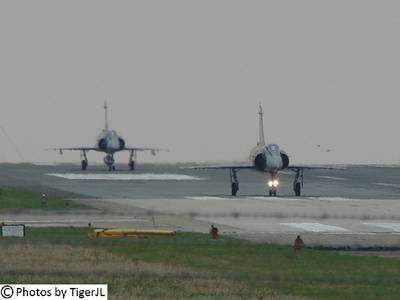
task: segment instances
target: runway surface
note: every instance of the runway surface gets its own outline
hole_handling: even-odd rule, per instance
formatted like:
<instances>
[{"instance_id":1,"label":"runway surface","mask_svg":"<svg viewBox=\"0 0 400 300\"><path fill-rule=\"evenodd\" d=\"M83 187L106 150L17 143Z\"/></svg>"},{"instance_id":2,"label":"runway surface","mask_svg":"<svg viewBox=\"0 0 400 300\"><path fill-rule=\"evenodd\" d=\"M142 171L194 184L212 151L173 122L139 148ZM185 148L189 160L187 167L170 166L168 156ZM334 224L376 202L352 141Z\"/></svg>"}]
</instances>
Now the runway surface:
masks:
<instances>
[{"instance_id":1,"label":"runway surface","mask_svg":"<svg viewBox=\"0 0 400 300\"><path fill-rule=\"evenodd\" d=\"M81 172L79 165L62 165L54 166L23 164L0 164L0 185L23 186L42 190L51 189L83 196L99 198L171 198L191 196L225 196L230 194L229 174L227 170L182 170L179 165L139 165L134 173L127 171L127 165L116 166L120 171L109 173L104 166L90 166L88 172ZM400 166L388 167L360 166L347 166L345 170L305 170L303 196L339 197L363 199L397 199L400 195ZM262 196L266 194L266 187L267 175L249 170L241 170L238 174L240 185L239 196L246 196L251 195ZM289 171L281 172L280 179L279 196L292 196L293 173ZM158 180L147 177L158 176ZM93 179L94 175L98 177Z\"/></svg>"},{"instance_id":2,"label":"runway surface","mask_svg":"<svg viewBox=\"0 0 400 300\"><path fill-rule=\"evenodd\" d=\"M7 211L0 212L0 220L10 222L20 222L36 226L85 226L90 222L92 226L107 227L120 227L124 226L147 227L151 226L207 232L210 224L215 224L224 232L259 241L286 244L292 243L295 236L300 233L308 245L318 246L389 247L400 247L400 166L347 166L345 170L315 170L305 171L305 184L302 198L294 197L291 190L293 177L292 172L284 172L280 178L279 196L274 198L266 197L265 183L267 178L264 174L244 170L239 172L240 188L238 197L230 197L229 173L225 171L206 171L184 170L175 165L139 165L138 170L133 173L126 171L127 166L119 166L120 171L112 172L104 171L104 166L97 166L86 172L81 172L78 165L38 166L27 164L0 164L0 185L5 186L13 186L75 198L92 205L96 209L69 213L48 212L44 214L39 212L27 211L18 213Z\"/></svg>"}]
</instances>

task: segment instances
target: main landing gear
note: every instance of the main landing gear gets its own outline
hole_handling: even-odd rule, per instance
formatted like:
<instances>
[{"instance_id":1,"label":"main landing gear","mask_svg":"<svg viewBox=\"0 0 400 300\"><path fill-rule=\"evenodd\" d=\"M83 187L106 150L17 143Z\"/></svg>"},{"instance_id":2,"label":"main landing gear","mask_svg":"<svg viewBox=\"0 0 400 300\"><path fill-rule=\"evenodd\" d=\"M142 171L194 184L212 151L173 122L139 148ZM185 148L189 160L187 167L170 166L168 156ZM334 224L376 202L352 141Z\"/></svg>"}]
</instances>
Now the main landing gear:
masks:
<instances>
[{"instance_id":1,"label":"main landing gear","mask_svg":"<svg viewBox=\"0 0 400 300\"><path fill-rule=\"evenodd\" d=\"M128 166L129 166L130 171L134 171L135 169L136 153L136 151L135 150L131 150L129 160Z\"/></svg>"},{"instance_id":2,"label":"main landing gear","mask_svg":"<svg viewBox=\"0 0 400 300\"><path fill-rule=\"evenodd\" d=\"M291 170L295 171L296 175L293 184L293 189L296 197L297 196L301 196L301 190L303 187L303 168L299 167L300 168L292 168ZM232 196L236 196L239 189L239 182L237 176L238 169L231 168L230 171L231 193ZM275 175L271 175L271 177L268 183L269 190L267 195L275 197L277 196L277 189L279 185L279 181L276 173Z\"/></svg>"},{"instance_id":3,"label":"main landing gear","mask_svg":"<svg viewBox=\"0 0 400 300\"><path fill-rule=\"evenodd\" d=\"M87 169L88 165L88 160L86 155L86 151L81 151L81 168L84 172Z\"/></svg>"},{"instance_id":4,"label":"main landing gear","mask_svg":"<svg viewBox=\"0 0 400 300\"><path fill-rule=\"evenodd\" d=\"M239 189L239 182L237 176L237 169L230 169L230 174L231 190L231 194L232 196L236 196Z\"/></svg>"},{"instance_id":5,"label":"main landing gear","mask_svg":"<svg viewBox=\"0 0 400 300\"><path fill-rule=\"evenodd\" d=\"M296 175L293 184L293 189L295 193L296 196L301 196L301 188L302 190L304 180L303 179L303 170L302 168L298 168L297 170L296 168Z\"/></svg>"}]
</instances>

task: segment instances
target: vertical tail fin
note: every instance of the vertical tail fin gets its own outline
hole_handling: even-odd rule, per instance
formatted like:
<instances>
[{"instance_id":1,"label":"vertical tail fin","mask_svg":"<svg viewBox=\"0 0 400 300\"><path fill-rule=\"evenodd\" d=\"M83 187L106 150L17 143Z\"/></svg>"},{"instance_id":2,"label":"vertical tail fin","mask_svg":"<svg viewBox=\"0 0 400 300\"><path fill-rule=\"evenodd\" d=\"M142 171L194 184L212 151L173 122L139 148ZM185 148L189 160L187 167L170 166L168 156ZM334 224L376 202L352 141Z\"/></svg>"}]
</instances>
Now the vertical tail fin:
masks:
<instances>
[{"instance_id":1,"label":"vertical tail fin","mask_svg":"<svg viewBox=\"0 0 400 300\"><path fill-rule=\"evenodd\" d=\"M107 131L109 130L108 121L108 108L106 100L104 104L105 114L105 130Z\"/></svg>"},{"instance_id":2,"label":"vertical tail fin","mask_svg":"<svg viewBox=\"0 0 400 300\"><path fill-rule=\"evenodd\" d=\"M265 145L264 129L263 118L263 110L260 102L259 107L259 140L257 144L258 146L262 146Z\"/></svg>"}]
</instances>

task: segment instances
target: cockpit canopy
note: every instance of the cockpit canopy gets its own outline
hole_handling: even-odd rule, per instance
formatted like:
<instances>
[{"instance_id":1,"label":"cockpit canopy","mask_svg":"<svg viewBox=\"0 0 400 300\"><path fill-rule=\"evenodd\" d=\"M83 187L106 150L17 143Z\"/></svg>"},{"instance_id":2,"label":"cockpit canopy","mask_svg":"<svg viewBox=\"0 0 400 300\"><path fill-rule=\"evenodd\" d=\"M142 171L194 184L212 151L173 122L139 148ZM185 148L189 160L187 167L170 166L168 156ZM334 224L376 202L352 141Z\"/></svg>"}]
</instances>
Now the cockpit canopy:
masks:
<instances>
[{"instance_id":1,"label":"cockpit canopy","mask_svg":"<svg viewBox=\"0 0 400 300\"><path fill-rule=\"evenodd\" d=\"M266 150L270 152L279 152L280 150L279 146L276 144L268 144L270 145L266 145Z\"/></svg>"}]
</instances>

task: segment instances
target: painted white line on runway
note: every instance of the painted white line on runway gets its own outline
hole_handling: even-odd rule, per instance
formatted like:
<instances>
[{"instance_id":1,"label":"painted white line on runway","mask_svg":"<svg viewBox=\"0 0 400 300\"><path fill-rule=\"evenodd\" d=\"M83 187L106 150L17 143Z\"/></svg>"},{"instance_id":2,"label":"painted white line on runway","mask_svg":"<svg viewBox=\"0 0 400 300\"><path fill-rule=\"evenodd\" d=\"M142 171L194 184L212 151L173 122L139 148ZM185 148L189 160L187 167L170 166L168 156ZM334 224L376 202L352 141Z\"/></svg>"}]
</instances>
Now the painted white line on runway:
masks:
<instances>
[{"instance_id":1,"label":"painted white line on runway","mask_svg":"<svg viewBox=\"0 0 400 300\"><path fill-rule=\"evenodd\" d=\"M373 223L367 222L369 223L363 223L364 225L378 227L391 230L395 232L400 232L400 223Z\"/></svg>"},{"instance_id":2,"label":"painted white line on runway","mask_svg":"<svg viewBox=\"0 0 400 300\"><path fill-rule=\"evenodd\" d=\"M248 196L245 198L250 199L259 200L280 201L295 201L310 200L331 201L359 201L362 199L357 199L338 197L294 197L296 196L290 197L279 197L259 196Z\"/></svg>"},{"instance_id":3,"label":"painted white line on runway","mask_svg":"<svg viewBox=\"0 0 400 300\"><path fill-rule=\"evenodd\" d=\"M328 176L317 176L315 177L326 179L340 181L347 181L350 179L340 177Z\"/></svg>"},{"instance_id":4,"label":"painted white line on runway","mask_svg":"<svg viewBox=\"0 0 400 300\"><path fill-rule=\"evenodd\" d=\"M344 228L336 226L329 225L318 223L279 223L282 225L304 230L304 231L319 232L347 232L348 230Z\"/></svg>"},{"instance_id":5,"label":"painted white line on runway","mask_svg":"<svg viewBox=\"0 0 400 300\"><path fill-rule=\"evenodd\" d=\"M368 164L370 165L366 165L364 166L379 168L399 168L400 166L399 164ZM351 165L348 166L351 167Z\"/></svg>"},{"instance_id":6,"label":"painted white line on runway","mask_svg":"<svg viewBox=\"0 0 400 300\"><path fill-rule=\"evenodd\" d=\"M303 198L289 197L282 197L258 196L248 196L247 199L260 200L278 201L297 201L302 199Z\"/></svg>"},{"instance_id":7,"label":"painted white line on runway","mask_svg":"<svg viewBox=\"0 0 400 300\"><path fill-rule=\"evenodd\" d=\"M375 185L382 186L391 187L400 188L400 184L383 183L382 183L372 183Z\"/></svg>"},{"instance_id":8,"label":"painted white line on runway","mask_svg":"<svg viewBox=\"0 0 400 300\"><path fill-rule=\"evenodd\" d=\"M360 201L361 199L346 198L340 197L306 197L306 199L314 200L329 201Z\"/></svg>"},{"instance_id":9,"label":"painted white line on runway","mask_svg":"<svg viewBox=\"0 0 400 300\"><path fill-rule=\"evenodd\" d=\"M200 180L206 180L206 178L203 178L192 176L180 174L153 174L149 173L137 174L100 174L90 173L84 174L62 173L49 173L45 175L58 177L71 180L109 180L132 181L138 180L153 181L177 181Z\"/></svg>"},{"instance_id":10,"label":"painted white line on runway","mask_svg":"<svg viewBox=\"0 0 400 300\"><path fill-rule=\"evenodd\" d=\"M232 198L219 197L215 196L185 196L185 199L196 200L236 200Z\"/></svg>"},{"instance_id":11,"label":"painted white line on runway","mask_svg":"<svg viewBox=\"0 0 400 300\"><path fill-rule=\"evenodd\" d=\"M61 163L51 162L33 162L32 164L36 166L59 166L60 164Z\"/></svg>"}]
</instances>

